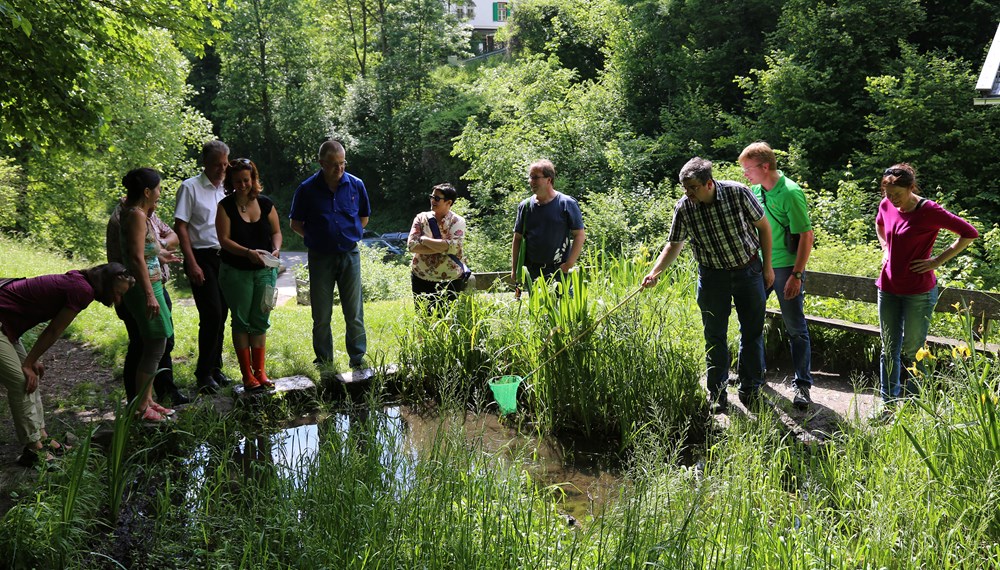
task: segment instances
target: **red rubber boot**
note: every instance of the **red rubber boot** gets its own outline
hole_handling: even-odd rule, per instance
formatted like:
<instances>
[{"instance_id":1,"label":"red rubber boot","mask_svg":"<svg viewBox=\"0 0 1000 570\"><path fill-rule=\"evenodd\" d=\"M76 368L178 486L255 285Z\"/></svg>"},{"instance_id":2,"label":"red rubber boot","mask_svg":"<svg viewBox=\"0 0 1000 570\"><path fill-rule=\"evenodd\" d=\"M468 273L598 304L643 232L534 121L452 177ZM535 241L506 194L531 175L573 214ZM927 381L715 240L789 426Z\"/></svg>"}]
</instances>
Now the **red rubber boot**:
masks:
<instances>
[{"instance_id":1,"label":"red rubber boot","mask_svg":"<svg viewBox=\"0 0 1000 570\"><path fill-rule=\"evenodd\" d=\"M259 389L261 386L254 375L251 360L251 348L247 348L237 349L236 352L241 371L244 390L248 392Z\"/></svg>"},{"instance_id":2,"label":"red rubber boot","mask_svg":"<svg viewBox=\"0 0 1000 570\"><path fill-rule=\"evenodd\" d=\"M268 389L274 389L274 385L267 376L265 370L265 363L266 347L251 347L252 358L252 362L255 379L259 385Z\"/></svg>"}]
</instances>

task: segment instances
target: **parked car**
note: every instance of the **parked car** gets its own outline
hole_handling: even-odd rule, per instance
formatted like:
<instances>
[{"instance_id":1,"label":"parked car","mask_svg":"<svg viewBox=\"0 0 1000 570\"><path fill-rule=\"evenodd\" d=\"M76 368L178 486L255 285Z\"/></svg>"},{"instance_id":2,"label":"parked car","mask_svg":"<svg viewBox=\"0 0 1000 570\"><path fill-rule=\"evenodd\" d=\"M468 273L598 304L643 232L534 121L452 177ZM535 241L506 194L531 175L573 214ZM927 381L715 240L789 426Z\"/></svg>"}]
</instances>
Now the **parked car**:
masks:
<instances>
[{"instance_id":1,"label":"parked car","mask_svg":"<svg viewBox=\"0 0 1000 570\"><path fill-rule=\"evenodd\" d=\"M381 234L380 238L402 250L406 250L409 232L389 232Z\"/></svg>"},{"instance_id":2,"label":"parked car","mask_svg":"<svg viewBox=\"0 0 1000 570\"><path fill-rule=\"evenodd\" d=\"M403 248L391 243L375 232L370 230L364 230L363 237L360 242L364 246L384 250L383 261L390 261L396 259L404 255L405 250L405 241Z\"/></svg>"}]
</instances>

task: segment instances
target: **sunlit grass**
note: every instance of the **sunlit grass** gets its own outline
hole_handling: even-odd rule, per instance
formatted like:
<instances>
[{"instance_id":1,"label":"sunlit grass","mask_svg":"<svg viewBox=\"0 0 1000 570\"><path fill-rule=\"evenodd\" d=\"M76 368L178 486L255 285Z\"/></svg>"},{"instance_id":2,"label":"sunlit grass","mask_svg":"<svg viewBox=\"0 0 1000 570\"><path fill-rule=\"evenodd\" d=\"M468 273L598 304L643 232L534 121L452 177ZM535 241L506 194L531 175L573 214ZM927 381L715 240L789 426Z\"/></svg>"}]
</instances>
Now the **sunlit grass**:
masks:
<instances>
[{"instance_id":1,"label":"sunlit grass","mask_svg":"<svg viewBox=\"0 0 1000 570\"><path fill-rule=\"evenodd\" d=\"M449 408L463 414L467 399L493 374L531 372L600 318L602 324L527 380L535 385L526 402L554 427L610 426L630 442L629 466L617 497L572 527L560 513L559 493L534 482L521 465L531 458L488 452L456 422L444 422L430 446L407 444L405 428L384 421L381 405L371 401L339 419L318 425L319 451L289 466L295 478L272 463L269 449L250 457L235 452L241 440L273 434L273 417L287 417L288 409L266 409L220 417L208 406L196 403L168 430L131 430L109 450L137 468L112 481L106 475L108 452L85 441L51 472L40 472L37 486L0 520L0 567L114 567L105 557L132 532L149 534L149 551L136 552L143 564L167 567L354 568L846 568L1000 568L1000 374L991 358L972 350L929 368L922 395L902 406L889 425L850 424L826 443L802 444L766 412L753 417L733 414L727 431L711 432L690 466L679 462L678 417L698 418L687 408L699 392L688 384L702 370L701 329L691 299L693 270L682 265L662 284L608 317L606 312L635 288L641 268L609 263L585 286L577 281L574 302L560 302L541 291L518 304L508 294L466 297L447 319L416 320L410 300L366 304L370 346L414 374L413 395L423 387L451 401ZM276 311L270 336L274 374L313 373L309 309L290 305ZM73 333L118 360L124 347L124 330L112 312L96 306L79 317ZM182 370L193 362L197 317L194 307L178 307L178 352ZM111 528L112 511L120 508L134 527ZM334 311L335 342L342 343L343 327Z\"/></svg>"},{"instance_id":2,"label":"sunlit grass","mask_svg":"<svg viewBox=\"0 0 1000 570\"><path fill-rule=\"evenodd\" d=\"M310 307L297 305L294 299L273 311L267 338L268 355L267 366L269 375L274 378L296 375L305 375L315 379L319 379L319 372L313 364L314 354L312 346L312 321ZM94 305L77 317L70 329L73 338L87 343L101 353L105 363L120 368L127 346L127 337L124 327L111 309L98 305ZM412 301L407 299L366 303L365 314L369 359L378 362L394 362L399 351L396 330L412 316ZM194 304L174 305L175 346L173 353L175 377L180 385L194 386L193 375L197 357L198 313ZM335 357L334 366L341 371L349 370L348 357L344 349L344 325L339 306L335 306L331 325ZM239 370L227 331L223 354L224 369L231 378L239 378Z\"/></svg>"}]
</instances>

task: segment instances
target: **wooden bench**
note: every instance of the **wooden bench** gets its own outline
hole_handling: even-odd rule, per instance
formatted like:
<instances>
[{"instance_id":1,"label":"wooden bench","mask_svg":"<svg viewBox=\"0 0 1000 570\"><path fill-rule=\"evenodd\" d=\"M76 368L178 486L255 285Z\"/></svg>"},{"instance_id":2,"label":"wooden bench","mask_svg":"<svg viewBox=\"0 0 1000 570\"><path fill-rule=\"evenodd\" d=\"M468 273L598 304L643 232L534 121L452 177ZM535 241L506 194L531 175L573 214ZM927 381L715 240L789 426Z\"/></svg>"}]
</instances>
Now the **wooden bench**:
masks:
<instances>
[{"instance_id":1,"label":"wooden bench","mask_svg":"<svg viewBox=\"0 0 1000 570\"><path fill-rule=\"evenodd\" d=\"M973 320L973 332L977 340L976 349L1000 354L1000 344L983 342L979 337L979 331L985 330L990 320L1000 320L1000 293L943 287L939 286L939 299L934 312L949 313L960 313L968 311ZM864 302L877 304L878 291L873 278L844 275L831 273L806 272L806 310L808 311L809 297L814 296ZM815 316L806 314L807 323L868 335L880 336L881 332L878 325L863 324L839 319ZM927 344L952 348L967 344L965 340L929 335L927 339ZM767 308L768 317L780 318L780 310Z\"/></svg>"},{"instance_id":2,"label":"wooden bench","mask_svg":"<svg viewBox=\"0 0 1000 570\"><path fill-rule=\"evenodd\" d=\"M979 330L985 330L988 322L1000 320L1000 293L940 287L939 300L934 311L945 313L958 313L968 310L973 318L973 329L978 341L976 349L1000 354L1000 343L984 343L979 338ZM831 273L806 272L806 310L808 311L808 298L812 296L832 298L877 304L877 289L873 278L844 275ZM880 326L858 323L834 318L822 317L806 314L806 321L811 324L873 336L880 336ZM512 288L509 272L475 273L475 290L485 291L493 288L498 281L506 288ZM928 344L952 348L966 344L965 340L936 336L927 336ZM770 318L780 318L780 309L766 309Z\"/></svg>"}]
</instances>

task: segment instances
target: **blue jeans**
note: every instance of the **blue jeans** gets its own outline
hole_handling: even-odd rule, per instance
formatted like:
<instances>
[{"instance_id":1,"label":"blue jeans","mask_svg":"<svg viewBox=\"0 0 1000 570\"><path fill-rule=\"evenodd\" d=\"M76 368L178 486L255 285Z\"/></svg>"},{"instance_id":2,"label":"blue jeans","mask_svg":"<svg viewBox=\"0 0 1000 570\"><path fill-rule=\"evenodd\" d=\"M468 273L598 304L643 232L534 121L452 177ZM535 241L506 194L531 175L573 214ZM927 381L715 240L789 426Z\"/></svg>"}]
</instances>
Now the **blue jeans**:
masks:
<instances>
[{"instance_id":1,"label":"blue jeans","mask_svg":"<svg viewBox=\"0 0 1000 570\"><path fill-rule=\"evenodd\" d=\"M707 380L708 387L713 396L723 392L728 381L730 360L727 335L731 306L735 305L740 326L739 358L738 371L741 392L752 392L759 389L764 383L764 358L763 325L765 313L765 292L760 258L755 258L747 267L732 270L716 269L700 266L697 293L697 301L701 311L706 342Z\"/></svg>"},{"instance_id":2,"label":"blue jeans","mask_svg":"<svg viewBox=\"0 0 1000 570\"><path fill-rule=\"evenodd\" d=\"M925 344L932 314L938 299L938 290L937 285L926 293L910 295L898 295L882 291L878 291L878 310L881 330L882 348L880 367L880 389L883 400L888 403L899 398L904 389L900 381L904 363L908 365L914 362L917 351ZM908 372L906 378L905 393L916 394L920 389Z\"/></svg>"},{"instance_id":3,"label":"blue jeans","mask_svg":"<svg viewBox=\"0 0 1000 570\"><path fill-rule=\"evenodd\" d=\"M309 250L308 255L308 266L310 282L310 296L313 325L313 346L316 357L315 363L322 364L333 362L333 349L332 332L330 326L332 314L334 285L338 287L340 295L340 302L345 322L345 346L352 366L360 365L366 352L366 335L363 310L360 251L356 247L353 251L328 253Z\"/></svg>"},{"instance_id":4,"label":"blue jeans","mask_svg":"<svg viewBox=\"0 0 1000 570\"><path fill-rule=\"evenodd\" d=\"M813 381L811 374L811 342L803 307L805 290L805 274L803 274L802 288L799 295L792 299L786 300L784 294L784 288L788 279L792 278L793 267L774 268L775 280L772 288L767 291L768 296L773 289L776 294L785 328L788 335L795 374L795 385L804 388L811 388Z\"/></svg>"}]
</instances>

